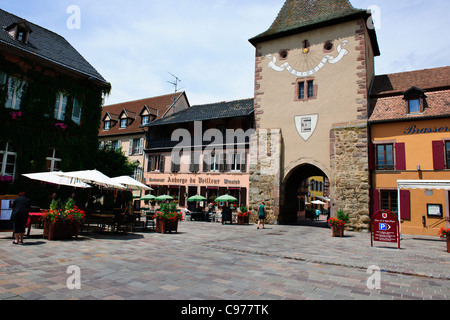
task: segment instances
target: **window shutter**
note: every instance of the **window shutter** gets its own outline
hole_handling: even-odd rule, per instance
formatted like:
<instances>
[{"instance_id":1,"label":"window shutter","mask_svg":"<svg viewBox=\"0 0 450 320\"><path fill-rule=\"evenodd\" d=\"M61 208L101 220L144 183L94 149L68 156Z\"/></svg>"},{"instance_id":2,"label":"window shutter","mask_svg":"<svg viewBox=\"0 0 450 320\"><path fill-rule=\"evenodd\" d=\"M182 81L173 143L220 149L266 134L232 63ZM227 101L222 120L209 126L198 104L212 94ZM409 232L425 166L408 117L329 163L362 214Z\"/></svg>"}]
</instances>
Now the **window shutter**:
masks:
<instances>
[{"instance_id":1,"label":"window shutter","mask_svg":"<svg viewBox=\"0 0 450 320\"><path fill-rule=\"evenodd\" d=\"M400 212L401 216L400 217L401 219L410 220L411 218L411 208L410 201L411 199L409 190L400 190Z\"/></svg>"},{"instance_id":2,"label":"window shutter","mask_svg":"<svg viewBox=\"0 0 450 320\"><path fill-rule=\"evenodd\" d=\"M374 171L376 167L375 162L376 164L376 160L375 145L371 142L369 142L369 150L368 154L369 158L369 170Z\"/></svg>"},{"instance_id":3,"label":"window shutter","mask_svg":"<svg viewBox=\"0 0 450 320\"><path fill-rule=\"evenodd\" d=\"M433 141L432 144L433 160L434 170L444 170L445 168L445 162L444 145L443 141Z\"/></svg>"},{"instance_id":4,"label":"window shutter","mask_svg":"<svg viewBox=\"0 0 450 320\"><path fill-rule=\"evenodd\" d=\"M206 172L210 172L209 171L210 166L207 159L211 156L210 155L209 153L204 153L203 156L203 169L202 171L206 173Z\"/></svg>"},{"instance_id":5,"label":"window shutter","mask_svg":"<svg viewBox=\"0 0 450 320\"><path fill-rule=\"evenodd\" d=\"M395 160L396 170L406 170L406 166L405 147L405 143L396 143L395 146Z\"/></svg>"},{"instance_id":6,"label":"window shutter","mask_svg":"<svg viewBox=\"0 0 450 320\"><path fill-rule=\"evenodd\" d=\"M375 190L377 189L373 190L372 191L372 214L377 213L375 212L379 211L380 199L380 194L379 190Z\"/></svg>"},{"instance_id":7,"label":"window shutter","mask_svg":"<svg viewBox=\"0 0 450 320\"><path fill-rule=\"evenodd\" d=\"M160 162L160 172L163 173L165 172L165 156L163 155L161 155Z\"/></svg>"},{"instance_id":8,"label":"window shutter","mask_svg":"<svg viewBox=\"0 0 450 320\"><path fill-rule=\"evenodd\" d=\"M144 138L142 138L140 139L139 154L143 154L144 142Z\"/></svg>"},{"instance_id":9,"label":"window shutter","mask_svg":"<svg viewBox=\"0 0 450 320\"><path fill-rule=\"evenodd\" d=\"M133 153L133 139L130 139L129 142L129 147L128 154L130 157Z\"/></svg>"},{"instance_id":10,"label":"window shutter","mask_svg":"<svg viewBox=\"0 0 450 320\"><path fill-rule=\"evenodd\" d=\"M247 155L244 151L244 153L241 153L241 172L243 173L247 172Z\"/></svg>"},{"instance_id":11,"label":"window shutter","mask_svg":"<svg viewBox=\"0 0 450 320\"><path fill-rule=\"evenodd\" d=\"M223 172L222 173L226 171L226 154L222 153L221 152L218 156L219 162L219 172Z\"/></svg>"}]
</instances>

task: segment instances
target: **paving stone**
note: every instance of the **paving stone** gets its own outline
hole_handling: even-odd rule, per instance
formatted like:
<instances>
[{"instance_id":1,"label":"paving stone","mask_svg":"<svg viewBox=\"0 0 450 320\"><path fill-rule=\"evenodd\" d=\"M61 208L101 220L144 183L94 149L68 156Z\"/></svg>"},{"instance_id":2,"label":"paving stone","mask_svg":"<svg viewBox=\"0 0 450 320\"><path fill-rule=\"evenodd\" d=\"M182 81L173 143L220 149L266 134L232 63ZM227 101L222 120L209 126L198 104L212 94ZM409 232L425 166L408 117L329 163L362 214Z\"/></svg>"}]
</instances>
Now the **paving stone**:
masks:
<instances>
[{"instance_id":1,"label":"paving stone","mask_svg":"<svg viewBox=\"0 0 450 320\"><path fill-rule=\"evenodd\" d=\"M49 242L41 239L42 230L33 230L32 236L24 246L12 246L10 237L0 235L0 299L55 300L230 300L292 300L325 299L339 300L350 299L359 300L426 299L447 300L450 296L450 256L445 251L445 242L403 235L402 249L380 247L370 248L370 233L346 232L345 238L332 238L330 229L295 226L269 226L264 230L256 230L255 226L220 225L216 223L182 222L178 234L164 235L148 232L125 235L103 234L82 234L78 240ZM82 290L69 290L66 285L68 277L67 268L72 265L80 266ZM369 290L366 285L369 275L366 268L373 265L381 268L381 290Z\"/></svg>"}]
</instances>

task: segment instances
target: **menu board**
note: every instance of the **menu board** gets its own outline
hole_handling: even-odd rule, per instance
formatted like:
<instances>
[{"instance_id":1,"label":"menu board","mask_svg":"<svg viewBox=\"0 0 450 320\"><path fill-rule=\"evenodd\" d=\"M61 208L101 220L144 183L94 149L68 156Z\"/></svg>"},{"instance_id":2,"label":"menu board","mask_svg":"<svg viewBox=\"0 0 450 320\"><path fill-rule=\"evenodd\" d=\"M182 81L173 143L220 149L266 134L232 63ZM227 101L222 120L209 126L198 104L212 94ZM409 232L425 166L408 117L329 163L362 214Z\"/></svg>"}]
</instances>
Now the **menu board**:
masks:
<instances>
[{"instance_id":1,"label":"menu board","mask_svg":"<svg viewBox=\"0 0 450 320\"><path fill-rule=\"evenodd\" d=\"M1 220L5 220L9 221L11 217L12 211L12 206L13 200L1 200L0 221Z\"/></svg>"}]
</instances>

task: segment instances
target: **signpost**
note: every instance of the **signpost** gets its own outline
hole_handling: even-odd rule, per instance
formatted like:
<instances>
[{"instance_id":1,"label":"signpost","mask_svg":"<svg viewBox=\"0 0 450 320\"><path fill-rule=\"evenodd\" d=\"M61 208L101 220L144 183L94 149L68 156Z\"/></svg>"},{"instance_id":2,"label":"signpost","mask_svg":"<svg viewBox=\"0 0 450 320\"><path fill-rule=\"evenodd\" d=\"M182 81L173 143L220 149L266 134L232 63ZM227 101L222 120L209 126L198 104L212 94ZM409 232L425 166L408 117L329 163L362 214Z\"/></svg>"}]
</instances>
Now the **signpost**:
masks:
<instances>
[{"instance_id":1,"label":"signpost","mask_svg":"<svg viewBox=\"0 0 450 320\"><path fill-rule=\"evenodd\" d=\"M389 211L385 210L380 210L375 213L372 217L371 222L371 245L373 248L373 241L385 242L392 243L398 243L398 249L400 249L400 240L399 223L397 215Z\"/></svg>"}]
</instances>

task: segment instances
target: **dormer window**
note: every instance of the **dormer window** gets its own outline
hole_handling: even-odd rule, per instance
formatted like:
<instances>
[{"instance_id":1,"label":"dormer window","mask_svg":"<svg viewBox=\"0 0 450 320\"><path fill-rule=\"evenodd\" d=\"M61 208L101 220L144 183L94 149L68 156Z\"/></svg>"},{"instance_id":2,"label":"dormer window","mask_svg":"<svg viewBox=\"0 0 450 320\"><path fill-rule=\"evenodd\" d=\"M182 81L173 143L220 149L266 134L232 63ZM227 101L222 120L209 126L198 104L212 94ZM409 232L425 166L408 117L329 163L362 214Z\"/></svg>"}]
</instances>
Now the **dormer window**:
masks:
<instances>
[{"instance_id":1,"label":"dormer window","mask_svg":"<svg viewBox=\"0 0 450 320\"><path fill-rule=\"evenodd\" d=\"M9 33L12 38L23 43L27 44L28 42L29 36L32 32L32 31L29 25L25 22L18 22L20 23L15 23L11 25L5 29Z\"/></svg>"},{"instance_id":2,"label":"dormer window","mask_svg":"<svg viewBox=\"0 0 450 320\"><path fill-rule=\"evenodd\" d=\"M111 128L111 121L105 121L104 124L104 130L110 130Z\"/></svg>"},{"instance_id":3,"label":"dormer window","mask_svg":"<svg viewBox=\"0 0 450 320\"><path fill-rule=\"evenodd\" d=\"M407 100L408 108L408 113L421 113L422 111L421 101L418 97L417 99L413 99Z\"/></svg>"},{"instance_id":4,"label":"dormer window","mask_svg":"<svg viewBox=\"0 0 450 320\"><path fill-rule=\"evenodd\" d=\"M143 126L148 124L149 122L149 117L151 116L147 115L143 115L145 116L142 116L142 123L141 123Z\"/></svg>"},{"instance_id":5,"label":"dormer window","mask_svg":"<svg viewBox=\"0 0 450 320\"><path fill-rule=\"evenodd\" d=\"M120 128L126 128L127 126L127 118L123 118L125 119L120 119Z\"/></svg>"},{"instance_id":6,"label":"dormer window","mask_svg":"<svg viewBox=\"0 0 450 320\"><path fill-rule=\"evenodd\" d=\"M159 112L157 109L152 108L145 105L139 114L139 115L141 118L141 126L145 126L149 124L150 122L155 120L156 119Z\"/></svg>"},{"instance_id":7,"label":"dormer window","mask_svg":"<svg viewBox=\"0 0 450 320\"><path fill-rule=\"evenodd\" d=\"M406 103L407 114L418 114L423 113L425 108L426 96L424 91L416 87L411 87L411 88L404 92L404 99Z\"/></svg>"}]
</instances>

